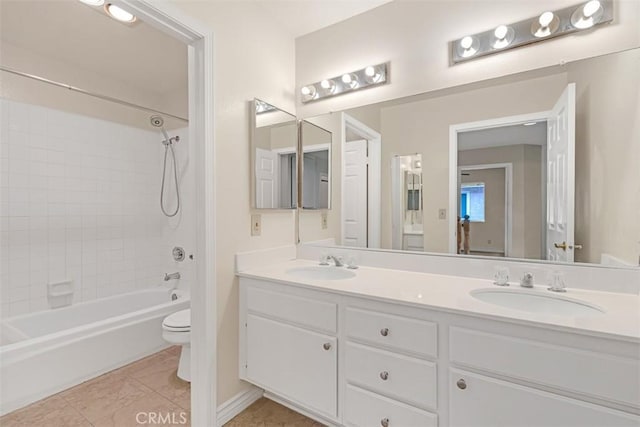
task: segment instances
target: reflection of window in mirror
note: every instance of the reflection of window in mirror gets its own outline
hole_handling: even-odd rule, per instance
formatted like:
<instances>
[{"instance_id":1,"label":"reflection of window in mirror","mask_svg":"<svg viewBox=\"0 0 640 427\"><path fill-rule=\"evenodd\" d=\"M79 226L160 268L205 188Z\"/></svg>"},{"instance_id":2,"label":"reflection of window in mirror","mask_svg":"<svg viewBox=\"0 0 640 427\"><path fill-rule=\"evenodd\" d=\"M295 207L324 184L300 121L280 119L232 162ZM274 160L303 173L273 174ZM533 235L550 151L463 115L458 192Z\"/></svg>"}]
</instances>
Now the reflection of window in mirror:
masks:
<instances>
[{"instance_id":1,"label":"reflection of window in mirror","mask_svg":"<svg viewBox=\"0 0 640 427\"><path fill-rule=\"evenodd\" d=\"M485 183L481 182L479 183L465 183L461 185L460 217L464 218L468 215L471 222L485 222Z\"/></svg>"}]
</instances>

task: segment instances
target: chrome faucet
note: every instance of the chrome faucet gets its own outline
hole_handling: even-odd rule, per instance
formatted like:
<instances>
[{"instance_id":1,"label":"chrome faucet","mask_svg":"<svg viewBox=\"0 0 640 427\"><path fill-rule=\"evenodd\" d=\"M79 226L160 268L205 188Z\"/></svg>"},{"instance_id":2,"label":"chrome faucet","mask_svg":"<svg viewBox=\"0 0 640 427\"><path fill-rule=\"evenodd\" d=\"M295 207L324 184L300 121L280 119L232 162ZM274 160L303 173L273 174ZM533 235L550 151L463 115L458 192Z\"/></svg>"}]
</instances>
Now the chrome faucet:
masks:
<instances>
[{"instance_id":1,"label":"chrome faucet","mask_svg":"<svg viewBox=\"0 0 640 427\"><path fill-rule=\"evenodd\" d=\"M342 257L338 256L330 255L328 255L328 259L332 259L333 260L336 267L340 267L344 266Z\"/></svg>"},{"instance_id":2,"label":"chrome faucet","mask_svg":"<svg viewBox=\"0 0 640 427\"><path fill-rule=\"evenodd\" d=\"M180 279L181 277L180 273L178 272L177 272L169 274L165 273L164 280L164 281L168 281L174 279Z\"/></svg>"},{"instance_id":3,"label":"chrome faucet","mask_svg":"<svg viewBox=\"0 0 640 427\"><path fill-rule=\"evenodd\" d=\"M566 287L563 276L562 272L558 271L554 271L551 276L550 285L548 288L549 291L562 293L566 292Z\"/></svg>"},{"instance_id":4,"label":"chrome faucet","mask_svg":"<svg viewBox=\"0 0 640 427\"><path fill-rule=\"evenodd\" d=\"M534 276L531 272L526 272L521 279L520 284L521 287L528 288L533 288Z\"/></svg>"}]
</instances>

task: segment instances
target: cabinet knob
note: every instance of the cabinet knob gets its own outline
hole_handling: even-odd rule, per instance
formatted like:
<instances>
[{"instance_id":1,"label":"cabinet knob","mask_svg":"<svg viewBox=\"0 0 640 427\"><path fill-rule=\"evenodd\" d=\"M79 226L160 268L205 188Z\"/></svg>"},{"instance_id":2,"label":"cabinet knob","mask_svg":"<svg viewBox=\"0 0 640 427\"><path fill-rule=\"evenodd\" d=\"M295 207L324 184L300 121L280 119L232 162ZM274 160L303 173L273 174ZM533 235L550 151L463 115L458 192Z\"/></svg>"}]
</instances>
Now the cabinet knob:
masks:
<instances>
[{"instance_id":1,"label":"cabinet knob","mask_svg":"<svg viewBox=\"0 0 640 427\"><path fill-rule=\"evenodd\" d=\"M389 427L389 418L385 418L381 419L381 426L384 427Z\"/></svg>"},{"instance_id":2,"label":"cabinet knob","mask_svg":"<svg viewBox=\"0 0 640 427\"><path fill-rule=\"evenodd\" d=\"M331 343L324 343L323 346L324 350L330 350L332 346Z\"/></svg>"},{"instance_id":3,"label":"cabinet knob","mask_svg":"<svg viewBox=\"0 0 640 427\"><path fill-rule=\"evenodd\" d=\"M459 389L463 390L467 388L467 387L466 383L464 379L460 379L457 381L457 385Z\"/></svg>"},{"instance_id":4,"label":"cabinet knob","mask_svg":"<svg viewBox=\"0 0 640 427\"><path fill-rule=\"evenodd\" d=\"M388 336L389 332L389 329L388 328L384 328L380 330L380 334L385 337Z\"/></svg>"},{"instance_id":5,"label":"cabinet knob","mask_svg":"<svg viewBox=\"0 0 640 427\"><path fill-rule=\"evenodd\" d=\"M389 375L390 374L386 371L384 371L380 373L380 378L385 381L388 379Z\"/></svg>"}]
</instances>

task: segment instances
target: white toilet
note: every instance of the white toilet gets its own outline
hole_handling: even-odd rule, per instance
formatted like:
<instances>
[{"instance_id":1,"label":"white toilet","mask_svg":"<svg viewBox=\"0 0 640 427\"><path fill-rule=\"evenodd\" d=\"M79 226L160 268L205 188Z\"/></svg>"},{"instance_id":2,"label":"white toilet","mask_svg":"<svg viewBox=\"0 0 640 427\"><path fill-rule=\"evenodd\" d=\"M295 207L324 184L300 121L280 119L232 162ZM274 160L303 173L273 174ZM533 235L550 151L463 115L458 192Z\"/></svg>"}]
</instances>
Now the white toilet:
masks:
<instances>
[{"instance_id":1,"label":"white toilet","mask_svg":"<svg viewBox=\"0 0 640 427\"><path fill-rule=\"evenodd\" d=\"M190 382L190 338L191 316L190 309L185 309L172 314L166 317L162 322L164 340L172 344L182 346L177 376L183 380Z\"/></svg>"}]
</instances>

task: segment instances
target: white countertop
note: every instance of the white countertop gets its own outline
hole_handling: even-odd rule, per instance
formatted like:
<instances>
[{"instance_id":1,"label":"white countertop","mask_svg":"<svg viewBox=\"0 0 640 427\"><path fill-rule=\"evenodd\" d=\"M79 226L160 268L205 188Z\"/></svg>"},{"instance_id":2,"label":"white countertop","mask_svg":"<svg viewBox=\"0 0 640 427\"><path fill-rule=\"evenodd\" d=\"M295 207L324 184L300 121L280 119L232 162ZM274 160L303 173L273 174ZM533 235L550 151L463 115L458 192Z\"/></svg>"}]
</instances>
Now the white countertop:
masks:
<instances>
[{"instance_id":1,"label":"white countertop","mask_svg":"<svg viewBox=\"0 0 640 427\"><path fill-rule=\"evenodd\" d=\"M506 289L493 285L491 280L421 273L399 270L364 267L355 270L355 277L341 280L327 280L303 279L289 275L286 271L292 268L318 266L317 262L306 260L293 260L239 272L237 276L272 281L341 294L363 297L450 312L518 323L620 339L640 343L640 297L636 295L567 288L567 293L560 294L560 298L575 299L601 308L605 312L579 316L572 316L535 313L506 308L483 302L471 296L469 292L478 289ZM543 295L550 295L546 286L537 285L533 290L523 290L520 286L512 284L508 289L526 292L538 292ZM337 268L332 265L325 268Z\"/></svg>"}]
</instances>

